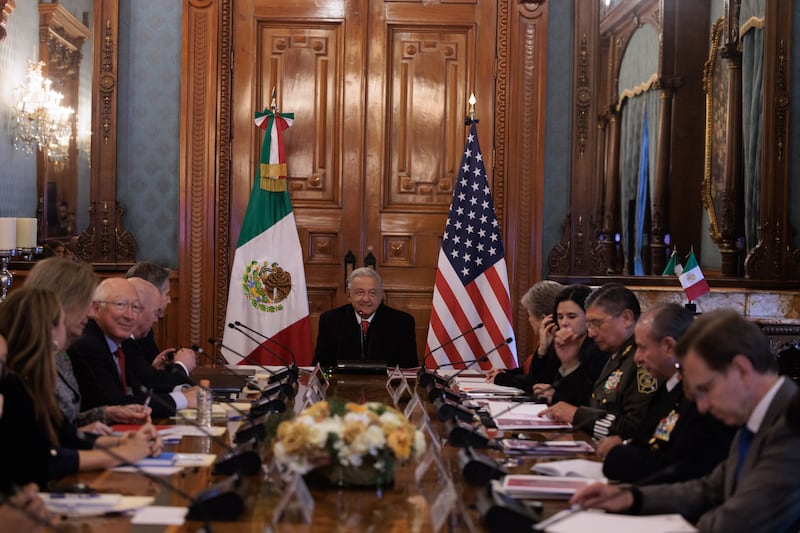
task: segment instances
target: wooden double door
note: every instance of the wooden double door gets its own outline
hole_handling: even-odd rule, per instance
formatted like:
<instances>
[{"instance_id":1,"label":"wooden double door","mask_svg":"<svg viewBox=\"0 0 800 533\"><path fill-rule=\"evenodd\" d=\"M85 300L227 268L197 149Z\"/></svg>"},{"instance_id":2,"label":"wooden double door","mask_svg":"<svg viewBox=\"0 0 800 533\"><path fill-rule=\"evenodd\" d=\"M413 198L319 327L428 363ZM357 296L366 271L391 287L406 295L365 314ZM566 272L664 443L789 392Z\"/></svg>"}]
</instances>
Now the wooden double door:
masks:
<instances>
[{"instance_id":1,"label":"wooden double door","mask_svg":"<svg viewBox=\"0 0 800 533\"><path fill-rule=\"evenodd\" d=\"M356 0L333 2L269 0L243 0L235 3L234 23L232 183L231 233L237 235L249 195L264 132L253 125L253 112L269 106L274 87L281 112L294 112L294 124L285 134L289 187L304 255L314 337L319 313L344 303L345 256L351 252L358 267L373 259L383 278L389 305L409 311L416 319L419 351L424 350L438 250L464 146L469 93L474 92L478 100L475 112L486 126L479 134L485 146L492 147L496 2L487 0L456 4L424 5L420 3ZM491 161L491 148L485 155Z\"/></svg>"},{"instance_id":2,"label":"wooden double door","mask_svg":"<svg viewBox=\"0 0 800 533\"><path fill-rule=\"evenodd\" d=\"M182 125L179 323L188 325L190 341L222 333L232 259L260 151L263 132L253 124L253 113L269 106L274 86L280 111L294 113L294 124L285 134L290 190L304 256L314 338L319 314L344 303L345 258L350 251L359 267L370 255L383 278L389 304L412 313L416 320L418 352L424 351L438 252L467 133L464 123L470 94L475 93L479 136L505 243L513 303L541 274L541 244L546 43L546 3L483 0L183 0ZM527 316L514 305L519 350L527 348Z\"/></svg>"}]
</instances>

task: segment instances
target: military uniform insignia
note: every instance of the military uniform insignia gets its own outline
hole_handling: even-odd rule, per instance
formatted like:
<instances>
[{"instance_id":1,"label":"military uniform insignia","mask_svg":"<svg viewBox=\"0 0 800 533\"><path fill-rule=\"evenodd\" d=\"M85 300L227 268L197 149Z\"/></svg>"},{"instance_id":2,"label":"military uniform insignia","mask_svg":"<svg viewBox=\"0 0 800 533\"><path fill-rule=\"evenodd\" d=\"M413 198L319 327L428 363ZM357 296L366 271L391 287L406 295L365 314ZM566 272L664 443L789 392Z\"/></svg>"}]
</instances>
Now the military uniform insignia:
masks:
<instances>
[{"instance_id":1,"label":"military uniform insignia","mask_svg":"<svg viewBox=\"0 0 800 533\"><path fill-rule=\"evenodd\" d=\"M632 350L634 345L630 344L631 345L626 346L622 352L620 356L620 359L622 359L628 355Z\"/></svg>"},{"instance_id":2,"label":"military uniform insignia","mask_svg":"<svg viewBox=\"0 0 800 533\"><path fill-rule=\"evenodd\" d=\"M669 441L672 432L676 425L680 415L673 409L666 417L662 418L653 434L653 438L663 441Z\"/></svg>"},{"instance_id":3,"label":"military uniform insignia","mask_svg":"<svg viewBox=\"0 0 800 533\"><path fill-rule=\"evenodd\" d=\"M284 306L280 303L288 297L292 288L291 274L281 268L277 262L270 263L265 261L260 264L254 260L246 267L242 280L242 287L250 304L255 308L267 312L275 312L284 310Z\"/></svg>"},{"instance_id":4,"label":"military uniform insignia","mask_svg":"<svg viewBox=\"0 0 800 533\"><path fill-rule=\"evenodd\" d=\"M603 387L604 391L613 391L617 389L620 383L623 374L622 370L618 369L610 374L606 380Z\"/></svg>"},{"instance_id":5,"label":"military uniform insignia","mask_svg":"<svg viewBox=\"0 0 800 533\"><path fill-rule=\"evenodd\" d=\"M657 380L643 367L637 367L637 380L638 392L644 394L649 394L655 392L658 386Z\"/></svg>"}]
</instances>

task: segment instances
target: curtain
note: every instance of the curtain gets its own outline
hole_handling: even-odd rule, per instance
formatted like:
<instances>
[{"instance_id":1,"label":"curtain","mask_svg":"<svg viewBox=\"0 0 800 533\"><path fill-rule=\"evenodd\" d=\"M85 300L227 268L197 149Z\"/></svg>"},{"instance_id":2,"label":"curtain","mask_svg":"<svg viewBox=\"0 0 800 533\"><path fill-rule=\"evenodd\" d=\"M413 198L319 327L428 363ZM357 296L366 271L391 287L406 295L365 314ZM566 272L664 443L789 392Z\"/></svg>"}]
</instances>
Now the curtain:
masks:
<instances>
[{"instance_id":1,"label":"curtain","mask_svg":"<svg viewBox=\"0 0 800 533\"><path fill-rule=\"evenodd\" d=\"M625 271L640 275L645 274L641 259L641 251L646 242L644 235L648 225L645 217L646 209L655 180L657 144L660 118L659 91L649 90L644 93L626 98L621 111L620 139L620 196L621 232L623 248L625 255ZM641 159L644 135L643 131L645 110L647 115L648 140L646 170L647 181L640 183Z\"/></svg>"},{"instance_id":2,"label":"curtain","mask_svg":"<svg viewBox=\"0 0 800 533\"><path fill-rule=\"evenodd\" d=\"M745 250L749 252L758 242L758 228L760 219L761 187L762 118L763 112L763 64L764 32L763 28L750 28L742 38L742 107L744 206L745 232Z\"/></svg>"}]
</instances>

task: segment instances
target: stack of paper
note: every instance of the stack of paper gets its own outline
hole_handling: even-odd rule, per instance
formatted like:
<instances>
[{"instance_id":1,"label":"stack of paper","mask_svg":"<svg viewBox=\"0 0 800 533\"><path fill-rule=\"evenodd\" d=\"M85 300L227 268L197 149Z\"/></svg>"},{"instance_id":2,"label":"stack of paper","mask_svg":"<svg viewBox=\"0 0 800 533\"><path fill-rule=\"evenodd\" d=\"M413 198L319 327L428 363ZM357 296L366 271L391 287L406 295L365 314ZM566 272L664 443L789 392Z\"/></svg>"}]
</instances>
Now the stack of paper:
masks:
<instances>
[{"instance_id":1,"label":"stack of paper","mask_svg":"<svg viewBox=\"0 0 800 533\"><path fill-rule=\"evenodd\" d=\"M565 510L547 520L535 525L535 530L553 533L582 533L588 531L595 533L617 533L627 531L645 531L649 533L687 533L698 531L680 515L676 514L641 516L634 516L605 513L598 511L577 511Z\"/></svg>"},{"instance_id":2,"label":"stack of paper","mask_svg":"<svg viewBox=\"0 0 800 533\"><path fill-rule=\"evenodd\" d=\"M502 479L499 490L511 497L522 499L568 499L578 490L596 481L595 480L570 477L557 477L534 475L507 475Z\"/></svg>"},{"instance_id":3,"label":"stack of paper","mask_svg":"<svg viewBox=\"0 0 800 533\"><path fill-rule=\"evenodd\" d=\"M499 443L504 452L508 454L520 454L536 456L558 456L589 453L593 453L595 450L590 444L584 441L545 441L541 442L528 439L500 439Z\"/></svg>"},{"instance_id":4,"label":"stack of paper","mask_svg":"<svg viewBox=\"0 0 800 533\"><path fill-rule=\"evenodd\" d=\"M524 402L490 401L488 405L489 413L496 425L498 430L520 430L533 429L537 430L550 429L572 429L572 424L559 422L547 417L540 416L539 413L548 407L546 404L539 404Z\"/></svg>"},{"instance_id":5,"label":"stack of paper","mask_svg":"<svg viewBox=\"0 0 800 533\"><path fill-rule=\"evenodd\" d=\"M532 471L541 474L562 477L578 477L593 480L606 481L602 471L603 463L598 461L593 461L582 459L571 459L567 460L544 462L538 463L531 468Z\"/></svg>"},{"instance_id":6,"label":"stack of paper","mask_svg":"<svg viewBox=\"0 0 800 533\"><path fill-rule=\"evenodd\" d=\"M141 496L125 496L118 494L86 494L64 493L39 493L49 511L55 514L73 517L102 515L108 513L122 513L139 509L153 503L154 498Z\"/></svg>"},{"instance_id":7,"label":"stack of paper","mask_svg":"<svg viewBox=\"0 0 800 533\"><path fill-rule=\"evenodd\" d=\"M469 397L480 397L493 396L497 397L506 396L520 396L525 395L523 391L517 388L513 387L502 386L487 382L483 375L475 377L466 377L462 375L456 378L454 382L458 389L463 392Z\"/></svg>"}]
</instances>

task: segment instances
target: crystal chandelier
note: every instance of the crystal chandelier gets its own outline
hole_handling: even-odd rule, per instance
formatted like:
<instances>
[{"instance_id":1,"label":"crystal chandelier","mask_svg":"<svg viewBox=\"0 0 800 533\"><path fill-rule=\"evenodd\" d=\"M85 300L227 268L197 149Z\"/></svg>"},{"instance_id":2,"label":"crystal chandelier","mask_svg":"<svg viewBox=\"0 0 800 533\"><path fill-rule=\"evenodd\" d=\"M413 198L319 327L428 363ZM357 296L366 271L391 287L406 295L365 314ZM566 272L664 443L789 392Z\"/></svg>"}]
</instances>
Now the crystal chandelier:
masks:
<instances>
[{"instance_id":1,"label":"crystal chandelier","mask_svg":"<svg viewBox=\"0 0 800 533\"><path fill-rule=\"evenodd\" d=\"M42 76L43 62L36 63L29 61L27 76L27 84L16 87L16 104L12 107L15 123L15 148L31 155L36 145L51 160L57 163L63 162L68 158L69 144L72 134L72 117L74 110L70 107L60 105L64 95L52 88L52 81Z\"/></svg>"}]
</instances>

